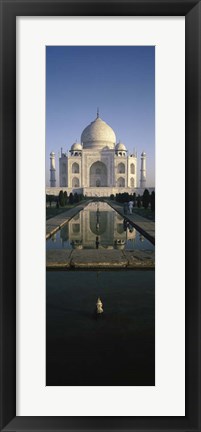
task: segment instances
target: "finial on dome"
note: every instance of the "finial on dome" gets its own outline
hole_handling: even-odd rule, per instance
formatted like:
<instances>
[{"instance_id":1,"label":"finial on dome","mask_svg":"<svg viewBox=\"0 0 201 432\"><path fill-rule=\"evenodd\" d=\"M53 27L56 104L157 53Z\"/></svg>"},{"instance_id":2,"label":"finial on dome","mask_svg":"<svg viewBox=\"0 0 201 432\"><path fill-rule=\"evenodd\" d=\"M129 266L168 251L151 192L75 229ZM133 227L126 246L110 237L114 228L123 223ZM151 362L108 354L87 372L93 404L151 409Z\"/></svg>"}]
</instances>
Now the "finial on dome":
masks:
<instances>
[{"instance_id":1,"label":"finial on dome","mask_svg":"<svg viewBox=\"0 0 201 432\"><path fill-rule=\"evenodd\" d=\"M99 118L99 107L97 107L97 118Z\"/></svg>"}]
</instances>

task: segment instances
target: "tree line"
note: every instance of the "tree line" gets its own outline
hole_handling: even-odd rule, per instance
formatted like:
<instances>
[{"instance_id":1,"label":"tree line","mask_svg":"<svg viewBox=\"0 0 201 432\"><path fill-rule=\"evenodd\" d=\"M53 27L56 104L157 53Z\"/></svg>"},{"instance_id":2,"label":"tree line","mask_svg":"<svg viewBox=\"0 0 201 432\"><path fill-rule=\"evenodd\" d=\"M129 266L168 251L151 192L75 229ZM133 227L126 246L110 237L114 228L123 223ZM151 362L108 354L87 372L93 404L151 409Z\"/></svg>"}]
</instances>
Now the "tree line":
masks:
<instances>
[{"instance_id":1,"label":"tree line","mask_svg":"<svg viewBox=\"0 0 201 432\"><path fill-rule=\"evenodd\" d=\"M58 196L50 195L46 195L46 202L50 204L51 207L52 202L56 202L56 204L57 208L62 207L66 207L64 206L75 204L73 203L78 203L84 199L84 198L83 194L78 194L76 191L74 194L71 192L68 197L68 195L66 191L61 190Z\"/></svg>"},{"instance_id":2,"label":"tree line","mask_svg":"<svg viewBox=\"0 0 201 432\"><path fill-rule=\"evenodd\" d=\"M145 189L143 194L142 197L139 193L137 197L136 193L130 194L127 192L119 193L114 196L114 194L110 194L110 199L121 203L125 203L130 201L134 201L133 202L134 207L139 207L137 208L144 207L146 210L150 205L151 211L155 212L155 193L153 190L150 195L148 189Z\"/></svg>"}]
</instances>

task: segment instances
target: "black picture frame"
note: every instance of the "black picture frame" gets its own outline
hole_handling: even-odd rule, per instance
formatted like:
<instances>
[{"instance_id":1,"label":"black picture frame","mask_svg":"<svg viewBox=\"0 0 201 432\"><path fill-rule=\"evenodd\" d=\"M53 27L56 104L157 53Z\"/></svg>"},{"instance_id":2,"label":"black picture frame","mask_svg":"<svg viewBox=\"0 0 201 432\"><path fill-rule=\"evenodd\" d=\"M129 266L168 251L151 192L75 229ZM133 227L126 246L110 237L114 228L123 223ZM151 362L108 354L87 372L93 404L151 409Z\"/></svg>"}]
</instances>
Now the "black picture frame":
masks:
<instances>
[{"instance_id":1,"label":"black picture frame","mask_svg":"<svg viewBox=\"0 0 201 432\"><path fill-rule=\"evenodd\" d=\"M200 268L201 227L200 223L201 211L201 62L201 1L193 0L160 0L100 1L88 1L44 0L40 1L36 0L0 0L1 14L1 50L0 54L1 70L0 90L1 98L0 104L1 124L1 153L0 157L1 165L0 197L1 201L1 233L0 237L1 279L0 287L1 291L0 305L1 309L1 420L0 431L72 431L92 430L107 431L113 430L154 431L201 431L201 375L200 352L201 339L200 324L201 309L200 298ZM16 79L16 16L72 16L96 16L185 16L185 49L186 59L185 63L186 81L185 87L186 97L186 125L185 129L186 141L185 147L186 163L186 206L185 210L186 230L186 342L186 392L185 405L186 413L185 417L27 417L16 417L16 231ZM176 182L179 186L179 177Z\"/></svg>"}]
</instances>

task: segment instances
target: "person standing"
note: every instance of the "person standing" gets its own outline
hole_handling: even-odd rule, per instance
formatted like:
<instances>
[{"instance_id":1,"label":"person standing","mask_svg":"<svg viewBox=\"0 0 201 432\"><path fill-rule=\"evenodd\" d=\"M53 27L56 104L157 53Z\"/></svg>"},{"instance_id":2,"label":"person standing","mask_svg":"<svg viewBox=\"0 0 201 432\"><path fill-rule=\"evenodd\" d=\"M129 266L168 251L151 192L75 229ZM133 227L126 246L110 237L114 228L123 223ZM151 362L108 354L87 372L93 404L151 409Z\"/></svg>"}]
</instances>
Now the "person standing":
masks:
<instances>
[{"instance_id":1,"label":"person standing","mask_svg":"<svg viewBox=\"0 0 201 432\"><path fill-rule=\"evenodd\" d=\"M132 214L133 208L133 201L129 201L129 213Z\"/></svg>"}]
</instances>

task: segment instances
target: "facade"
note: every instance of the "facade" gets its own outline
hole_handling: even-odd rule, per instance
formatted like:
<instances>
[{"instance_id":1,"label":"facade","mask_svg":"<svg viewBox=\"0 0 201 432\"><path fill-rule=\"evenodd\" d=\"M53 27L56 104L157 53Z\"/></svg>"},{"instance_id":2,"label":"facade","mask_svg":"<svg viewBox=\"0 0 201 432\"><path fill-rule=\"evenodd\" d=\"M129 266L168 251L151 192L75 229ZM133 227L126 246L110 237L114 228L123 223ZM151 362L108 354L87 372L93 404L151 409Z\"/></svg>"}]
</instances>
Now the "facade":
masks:
<instances>
[{"instance_id":1,"label":"facade","mask_svg":"<svg viewBox=\"0 0 201 432\"><path fill-rule=\"evenodd\" d=\"M96 119L84 129L81 135L81 143L76 142L72 145L70 151L65 154L62 149L59 160L59 188L71 192L76 192L89 196L108 196L113 193L128 191L130 193L135 191L138 186L137 171L137 153L129 154L125 145L121 142L116 143L116 138L115 133L111 127L99 117L98 112ZM146 154L143 152L141 156L141 175L140 186L146 188ZM56 187L55 176L55 162L53 151L50 155L50 188Z\"/></svg>"}]
</instances>

